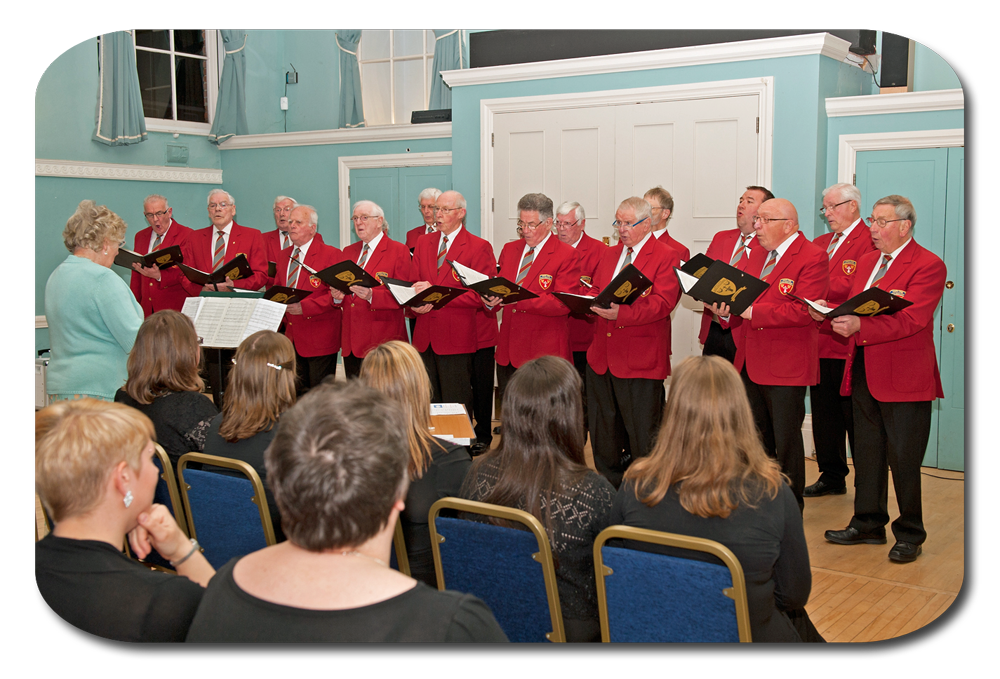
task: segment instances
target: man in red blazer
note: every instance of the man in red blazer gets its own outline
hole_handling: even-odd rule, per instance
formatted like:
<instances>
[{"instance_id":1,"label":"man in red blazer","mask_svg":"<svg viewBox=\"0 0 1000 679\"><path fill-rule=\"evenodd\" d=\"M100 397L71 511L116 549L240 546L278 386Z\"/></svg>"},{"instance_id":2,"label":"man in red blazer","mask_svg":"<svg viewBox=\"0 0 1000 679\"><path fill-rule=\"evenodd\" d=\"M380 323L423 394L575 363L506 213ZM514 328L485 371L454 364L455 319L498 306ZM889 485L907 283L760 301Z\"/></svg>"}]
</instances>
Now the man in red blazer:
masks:
<instances>
[{"instance_id":1,"label":"man in red blazer","mask_svg":"<svg viewBox=\"0 0 1000 679\"><path fill-rule=\"evenodd\" d=\"M474 421L474 430L477 441L469 449L470 455L475 456L486 452L492 442L492 417L494 401L495 352L499 339L497 308L490 310L482 308L476 312L477 334L477 350L473 356L472 365L472 382Z\"/></svg>"},{"instance_id":2,"label":"man in red blazer","mask_svg":"<svg viewBox=\"0 0 1000 679\"><path fill-rule=\"evenodd\" d=\"M262 234L268 267L272 262L276 264L280 251L292 245L288 234L290 213L293 208L297 206L297 202L292 198L285 196L276 196L273 205L273 213L276 229ZM265 284L266 289L272 287L275 283L275 277L267 276Z\"/></svg>"},{"instance_id":3,"label":"man in red blazer","mask_svg":"<svg viewBox=\"0 0 1000 679\"><path fill-rule=\"evenodd\" d=\"M585 294L588 287L593 285L593 278L602 255L607 251L608 247L601 241L591 237L585 233L586 219L583 207L578 202L565 202L556 209L556 234L560 241L576 249L580 256L581 290ZM588 409L585 386L587 361L586 354L593 339L597 316L570 313L568 319L568 329L573 362L583 382L584 441L589 431L588 420Z\"/></svg>"},{"instance_id":4,"label":"man in red blazer","mask_svg":"<svg viewBox=\"0 0 1000 679\"><path fill-rule=\"evenodd\" d=\"M856 486L854 514L847 529L825 531L826 540L839 544L886 544L887 478L890 468L900 516L890 525L896 541L889 553L889 560L902 563L915 561L927 536L922 521L920 466L929 440L932 401L943 396L933 336L933 317L944 290L947 269L941 259L916 243L911 236L917 216L910 200L894 194L876 201L871 218L871 234L878 251L861 256L850 296L875 286L913 303L895 314L870 317L842 316L832 321L833 332L848 339L848 355L840 393L852 395L856 445L853 454Z\"/></svg>"},{"instance_id":5,"label":"man in red blazer","mask_svg":"<svg viewBox=\"0 0 1000 679\"><path fill-rule=\"evenodd\" d=\"M552 233L553 201L542 193L528 193L518 201L518 225L522 230L523 238L507 243L502 249L499 260L500 275L535 293L539 297L505 305L502 311L499 342L496 349L497 379L499 396L502 401L506 386L516 369L528 361L543 355L553 355L572 361L567 324L568 308L553 296L553 292L580 293L579 255L574 248L559 241ZM495 308L503 302L497 295L485 298L488 308Z\"/></svg>"},{"instance_id":6,"label":"man in red blazer","mask_svg":"<svg viewBox=\"0 0 1000 679\"><path fill-rule=\"evenodd\" d=\"M630 262L654 283L631 305L611 304L610 309L590 307L598 317L593 340L587 354L588 364L586 384L589 407L589 426L596 469L616 487L620 486L623 474L633 459L649 454L659 424L665 397L663 381L670 375L670 314L676 301L679 284L673 268L679 265L679 253L651 235L649 203L639 197L630 197L618 206L615 225L619 233L619 243L603 254L594 275L594 293L601 291Z\"/></svg>"},{"instance_id":7,"label":"man in red blazer","mask_svg":"<svg viewBox=\"0 0 1000 679\"><path fill-rule=\"evenodd\" d=\"M279 253L276 269L276 285L311 291L310 295L300 302L287 305L285 319L285 334L294 344L299 380L297 390L300 395L320 383L325 376L336 374L337 354L341 345L342 311L333 301L327 285L299 264L302 263L317 272L343 260L345 255L337 248L325 244L317 231L318 215L313 207L300 204L292 210L289 219L290 246Z\"/></svg>"},{"instance_id":8,"label":"man in red blazer","mask_svg":"<svg viewBox=\"0 0 1000 679\"><path fill-rule=\"evenodd\" d=\"M755 235L753 220L761 203L774 198L773 192L763 187L749 185L739 200L736 215L737 228L716 233L706 252L707 256L715 260L721 260L741 270L745 270L751 252L760 247ZM722 325L718 316L711 312L711 305L706 305L702 316L699 341L703 346L703 355L718 355L731 362L735 361L736 348L729 325Z\"/></svg>"},{"instance_id":9,"label":"man in red blazer","mask_svg":"<svg viewBox=\"0 0 1000 679\"><path fill-rule=\"evenodd\" d=\"M359 376L362 360L374 346L391 340L408 341L404 319L404 310L384 285L374 288L352 286L348 296L331 287L330 293L335 303L340 304L343 311L342 352L346 375L350 378ZM380 280L386 277L405 280L409 276L411 263L410 254L405 245L389 238L382 208L373 202L364 200L355 203L352 216L355 231L360 240L344 248L344 258L352 261Z\"/></svg>"},{"instance_id":10,"label":"man in red blazer","mask_svg":"<svg viewBox=\"0 0 1000 679\"><path fill-rule=\"evenodd\" d=\"M473 413L472 382L472 359L479 346L476 312L485 305L477 293L470 290L436 311L430 304L412 309L417 318L412 344L421 354L431 382L434 402L453 402L465 404L467 411ZM486 241L469 233L465 227L466 201L460 193L446 190L436 200L436 225L438 232L419 238L412 257L410 280L415 281L415 289L420 292L433 285L461 288L460 282L447 260L454 260L486 275L497 269L491 245Z\"/></svg>"},{"instance_id":11,"label":"man in red blazer","mask_svg":"<svg viewBox=\"0 0 1000 679\"><path fill-rule=\"evenodd\" d=\"M137 263L131 275L130 288L143 309L146 318L156 311L167 309L180 311L188 295L180 283L186 279L177 266L161 271L156 264L150 267L143 267ZM143 256L157 250L177 245L181 247L182 255L187 262L190 255L188 240L192 230L172 220L172 211L165 197L153 194L147 197L143 204L144 215L150 226L138 232L134 240L134 251Z\"/></svg>"},{"instance_id":12,"label":"man in red blazer","mask_svg":"<svg viewBox=\"0 0 1000 679\"><path fill-rule=\"evenodd\" d=\"M208 290L230 290L234 287L249 290L259 290L267 281L267 265L266 252L261 233L256 229L240 226L234 220L236 210L234 200L228 192L220 189L213 189L208 196L208 214L213 225L193 232L189 239L191 255L190 262L185 255L185 263L201 271L210 272L241 253L245 254L250 267L254 273L250 276L236 281L226 281L216 286L203 286ZM197 296L204 288L185 279L182 283L189 296ZM220 245L220 232L222 241Z\"/></svg>"},{"instance_id":13,"label":"man in red blazer","mask_svg":"<svg viewBox=\"0 0 1000 679\"><path fill-rule=\"evenodd\" d=\"M418 204L423 220L423 224L410 230L406 234L405 243L412 256L417 241L421 236L433 233L436 229L435 224L436 220L435 207L436 201L442 192L436 188L430 187L425 189L418 195Z\"/></svg>"},{"instance_id":14,"label":"man in red blazer","mask_svg":"<svg viewBox=\"0 0 1000 679\"><path fill-rule=\"evenodd\" d=\"M828 285L828 271L826 253L800 234L796 209L788 200L772 198L759 207L754 225L761 248L752 252L746 270L770 284L769 288L733 322L733 335L737 350L734 366L741 373L757 427L767 452L778 460L801 509L805 477L804 450L801 429L805 414L805 394L807 386L815 385L819 380L818 328L809 315L806 305L790 295L814 300L826 297Z\"/></svg>"},{"instance_id":15,"label":"man in red blazer","mask_svg":"<svg viewBox=\"0 0 1000 679\"><path fill-rule=\"evenodd\" d=\"M820 476L816 482L803 490L804 498L846 493L845 480L849 472L846 456L845 433L852 450L856 449L853 422L853 409L850 397L841 395L840 390L847 354L847 339L834 333L829 321L823 321L819 330L820 381L810 389L813 437ZM849 299L861 256L875 250L870 232L860 214L861 194L853 184L840 183L823 190L823 212L831 230L815 239L814 244L826 251L829 261L829 289L826 301L834 308Z\"/></svg>"},{"instance_id":16,"label":"man in red blazer","mask_svg":"<svg viewBox=\"0 0 1000 679\"><path fill-rule=\"evenodd\" d=\"M690 260L690 252L688 248L669 235L667 231L667 226L674 207L674 201L670 193L661 186L657 186L645 192L644 199L650 204L651 210L652 233L657 239L678 251L682 262Z\"/></svg>"}]
</instances>

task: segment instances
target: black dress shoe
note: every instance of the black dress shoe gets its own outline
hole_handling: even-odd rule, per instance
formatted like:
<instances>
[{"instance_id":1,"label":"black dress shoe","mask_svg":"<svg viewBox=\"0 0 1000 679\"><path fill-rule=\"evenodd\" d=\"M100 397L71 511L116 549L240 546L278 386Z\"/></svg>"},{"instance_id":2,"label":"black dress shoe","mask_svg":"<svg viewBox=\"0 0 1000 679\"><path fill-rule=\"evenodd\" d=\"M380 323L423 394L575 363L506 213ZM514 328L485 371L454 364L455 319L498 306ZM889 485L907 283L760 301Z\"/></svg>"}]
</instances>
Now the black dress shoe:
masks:
<instances>
[{"instance_id":1,"label":"black dress shoe","mask_svg":"<svg viewBox=\"0 0 1000 679\"><path fill-rule=\"evenodd\" d=\"M907 563L915 561L922 551L921 545L902 541L897 541L889 553L889 559L894 562L901 563Z\"/></svg>"},{"instance_id":2,"label":"black dress shoe","mask_svg":"<svg viewBox=\"0 0 1000 679\"><path fill-rule=\"evenodd\" d=\"M834 543L843 545L866 544L886 544L886 538L884 534L862 533L850 526L845 529L836 531L832 530L826 531L824 535L827 540Z\"/></svg>"},{"instance_id":3,"label":"black dress shoe","mask_svg":"<svg viewBox=\"0 0 1000 679\"><path fill-rule=\"evenodd\" d=\"M821 480L813 484L804 488L803 493L803 497L817 497L827 495L841 495L846 494L846 485L834 486Z\"/></svg>"},{"instance_id":4,"label":"black dress shoe","mask_svg":"<svg viewBox=\"0 0 1000 679\"><path fill-rule=\"evenodd\" d=\"M482 443L475 443L470 446L469 451L471 456L474 457L482 454L488 451L489 449L487 445Z\"/></svg>"}]
</instances>

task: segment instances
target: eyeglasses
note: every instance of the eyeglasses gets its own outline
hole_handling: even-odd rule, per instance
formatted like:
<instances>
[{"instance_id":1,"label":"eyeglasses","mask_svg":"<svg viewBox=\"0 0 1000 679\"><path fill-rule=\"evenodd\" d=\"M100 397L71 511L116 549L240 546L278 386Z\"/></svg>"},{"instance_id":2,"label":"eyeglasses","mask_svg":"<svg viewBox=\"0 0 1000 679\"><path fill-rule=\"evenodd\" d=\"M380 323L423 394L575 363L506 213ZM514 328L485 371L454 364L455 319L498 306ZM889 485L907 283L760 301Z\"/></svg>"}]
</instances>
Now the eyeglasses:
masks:
<instances>
[{"instance_id":1,"label":"eyeglasses","mask_svg":"<svg viewBox=\"0 0 1000 679\"><path fill-rule=\"evenodd\" d=\"M232 204L224 201L219 203L209 203L207 207L211 210L217 209L225 209L231 206Z\"/></svg>"},{"instance_id":2,"label":"eyeglasses","mask_svg":"<svg viewBox=\"0 0 1000 679\"><path fill-rule=\"evenodd\" d=\"M370 216L360 215L362 216L355 216L351 218L354 223L360 223L362 224L367 223L368 220L378 218L374 215Z\"/></svg>"},{"instance_id":3,"label":"eyeglasses","mask_svg":"<svg viewBox=\"0 0 1000 679\"><path fill-rule=\"evenodd\" d=\"M535 230L541 227L545 224L547 220L536 223L528 223L518 220L516 223L518 228L522 229Z\"/></svg>"},{"instance_id":4,"label":"eyeglasses","mask_svg":"<svg viewBox=\"0 0 1000 679\"><path fill-rule=\"evenodd\" d=\"M661 210L661 211L665 209L664 207L660 206L651 206L651 211Z\"/></svg>"},{"instance_id":5,"label":"eyeglasses","mask_svg":"<svg viewBox=\"0 0 1000 679\"><path fill-rule=\"evenodd\" d=\"M437 207L436 205L434 209L436 213L437 212L451 213L451 212L464 208L449 208Z\"/></svg>"},{"instance_id":6,"label":"eyeglasses","mask_svg":"<svg viewBox=\"0 0 1000 679\"><path fill-rule=\"evenodd\" d=\"M157 212L145 212L144 215L147 220L150 220L154 218L159 218L164 216L168 213L169 209L164 210Z\"/></svg>"},{"instance_id":7,"label":"eyeglasses","mask_svg":"<svg viewBox=\"0 0 1000 679\"><path fill-rule=\"evenodd\" d=\"M766 226L772 222L779 221L787 221L791 218L774 218L762 217L756 214L753 219L753 223L761 222Z\"/></svg>"},{"instance_id":8,"label":"eyeglasses","mask_svg":"<svg viewBox=\"0 0 1000 679\"><path fill-rule=\"evenodd\" d=\"M289 213L292 211L293 207L274 207L273 210L274 213Z\"/></svg>"},{"instance_id":9,"label":"eyeglasses","mask_svg":"<svg viewBox=\"0 0 1000 679\"><path fill-rule=\"evenodd\" d=\"M581 220L577 220L571 223L561 222L557 221L556 224L557 228L570 228L576 225Z\"/></svg>"},{"instance_id":10,"label":"eyeglasses","mask_svg":"<svg viewBox=\"0 0 1000 679\"><path fill-rule=\"evenodd\" d=\"M649 218L644 218L633 224L628 224L627 222L623 222L616 220L612 222L612 226L616 229L627 228L634 228Z\"/></svg>"},{"instance_id":11,"label":"eyeglasses","mask_svg":"<svg viewBox=\"0 0 1000 679\"><path fill-rule=\"evenodd\" d=\"M820 215L826 215L830 211L835 209L841 205L848 203L853 201L847 200L836 204L828 208L824 207L820 209Z\"/></svg>"},{"instance_id":12,"label":"eyeglasses","mask_svg":"<svg viewBox=\"0 0 1000 679\"><path fill-rule=\"evenodd\" d=\"M879 218L877 219L873 216L869 218L870 224L869 226L876 226L880 229L885 228L886 225L893 222L906 221L909 220L901 219L886 220L883 218Z\"/></svg>"}]
</instances>

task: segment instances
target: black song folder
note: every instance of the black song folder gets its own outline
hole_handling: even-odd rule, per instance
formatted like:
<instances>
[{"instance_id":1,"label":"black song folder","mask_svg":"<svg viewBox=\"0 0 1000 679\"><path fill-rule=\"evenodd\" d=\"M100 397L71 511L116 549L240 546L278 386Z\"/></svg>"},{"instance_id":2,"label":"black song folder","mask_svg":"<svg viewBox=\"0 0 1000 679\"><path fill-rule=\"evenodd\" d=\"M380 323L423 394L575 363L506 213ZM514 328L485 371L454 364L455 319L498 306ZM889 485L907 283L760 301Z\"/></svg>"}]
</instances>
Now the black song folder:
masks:
<instances>
[{"instance_id":1,"label":"black song folder","mask_svg":"<svg viewBox=\"0 0 1000 679\"><path fill-rule=\"evenodd\" d=\"M869 317L882 314L890 315L912 305L912 301L894 295L877 287L871 287L848 300L834 309L817 304L813 301L795 297L811 307L819 313L831 319L847 315L865 316Z\"/></svg>"},{"instance_id":2,"label":"black song folder","mask_svg":"<svg viewBox=\"0 0 1000 679\"><path fill-rule=\"evenodd\" d=\"M311 291L282 286L272 286L263 293L263 299L287 305L300 302L310 295Z\"/></svg>"},{"instance_id":3,"label":"black song folder","mask_svg":"<svg viewBox=\"0 0 1000 679\"><path fill-rule=\"evenodd\" d=\"M130 250L120 248L113 263L124 268L133 269L133 263L138 263L145 268L151 267L154 263L162 270L170 267L183 261L183 256L179 245L175 245L157 250L146 255L142 255Z\"/></svg>"},{"instance_id":4,"label":"black song folder","mask_svg":"<svg viewBox=\"0 0 1000 679\"><path fill-rule=\"evenodd\" d=\"M509 304L538 297L538 295L503 277L498 276L491 278L481 273L454 261L447 261L465 286L477 292L483 297L495 296L502 298L501 304Z\"/></svg>"},{"instance_id":5,"label":"black song folder","mask_svg":"<svg viewBox=\"0 0 1000 679\"><path fill-rule=\"evenodd\" d=\"M589 307L594 306L604 309L609 309L611 303L622 305L630 305L638 299L648 289L652 287L652 281L633 265L629 264L595 297L591 297L557 292L552 294L575 313L580 314L594 314Z\"/></svg>"},{"instance_id":6,"label":"black song folder","mask_svg":"<svg viewBox=\"0 0 1000 679\"><path fill-rule=\"evenodd\" d=\"M464 289L438 285L434 285L419 293L412 292L414 283L386 277L384 282L392 295L401 306L417 307L432 303L434 310L440 309L452 300L466 293Z\"/></svg>"},{"instance_id":7,"label":"black song folder","mask_svg":"<svg viewBox=\"0 0 1000 679\"><path fill-rule=\"evenodd\" d=\"M769 284L720 260L712 260L706 256L699 254L680 268L674 267L683 292L696 300L709 304L717 303L729 305L732 314L740 315L768 288ZM704 259L711 262L706 268Z\"/></svg>"},{"instance_id":8,"label":"black song folder","mask_svg":"<svg viewBox=\"0 0 1000 679\"><path fill-rule=\"evenodd\" d=\"M378 278L365 271L351 260L345 260L320 271L316 271L302 264L305 268L330 286L345 294L351 294L350 287L357 285L363 287L372 288L379 287L381 283Z\"/></svg>"},{"instance_id":9,"label":"black song folder","mask_svg":"<svg viewBox=\"0 0 1000 679\"><path fill-rule=\"evenodd\" d=\"M221 266L210 274L188 266L182 263L178 263L178 267L191 282L201 285L207 285L220 283L228 279L233 281L250 277L254 273L249 265L245 255L241 253Z\"/></svg>"}]
</instances>

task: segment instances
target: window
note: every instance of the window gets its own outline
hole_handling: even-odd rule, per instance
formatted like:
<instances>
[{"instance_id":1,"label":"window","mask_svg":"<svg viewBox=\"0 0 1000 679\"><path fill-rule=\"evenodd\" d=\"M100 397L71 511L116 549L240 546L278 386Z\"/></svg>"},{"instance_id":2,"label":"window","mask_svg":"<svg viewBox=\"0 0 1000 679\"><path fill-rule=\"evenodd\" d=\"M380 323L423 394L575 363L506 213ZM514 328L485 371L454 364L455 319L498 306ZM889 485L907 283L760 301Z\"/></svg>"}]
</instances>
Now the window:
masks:
<instances>
[{"instance_id":1,"label":"window","mask_svg":"<svg viewBox=\"0 0 1000 679\"><path fill-rule=\"evenodd\" d=\"M412 110L427 110L431 85L431 72L435 42L434 30L363 30L359 48L359 63L361 74L363 102L366 126L409 124Z\"/></svg>"},{"instance_id":2,"label":"window","mask_svg":"<svg viewBox=\"0 0 1000 679\"><path fill-rule=\"evenodd\" d=\"M147 130L208 134L214 112L219 80L219 65L222 61L218 53L220 41L216 30L133 30L136 53L136 62Z\"/></svg>"}]
</instances>

